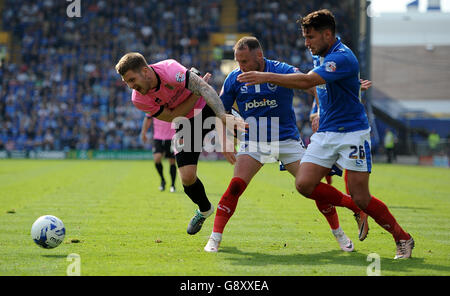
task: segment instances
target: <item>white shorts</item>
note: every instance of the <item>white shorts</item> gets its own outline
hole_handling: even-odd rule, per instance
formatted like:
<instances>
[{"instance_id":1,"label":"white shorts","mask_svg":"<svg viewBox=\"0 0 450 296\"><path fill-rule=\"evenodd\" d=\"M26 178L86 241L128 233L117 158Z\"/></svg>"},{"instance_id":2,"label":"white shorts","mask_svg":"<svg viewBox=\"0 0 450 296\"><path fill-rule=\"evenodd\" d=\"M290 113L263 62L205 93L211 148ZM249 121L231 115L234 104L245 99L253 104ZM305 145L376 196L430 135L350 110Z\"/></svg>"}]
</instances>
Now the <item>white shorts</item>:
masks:
<instances>
[{"instance_id":1,"label":"white shorts","mask_svg":"<svg viewBox=\"0 0 450 296\"><path fill-rule=\"evenodd\" d=\"M248 155L261 163L267 163L281 161L285 165L289 164L293 162L301 160L306 150L301 140L288 139L288 140L273 142L256 142L252 141L248 142L241 142L237 155Z\"/></svg>"},{"instance_id":2,"label":"white shorts","mask_svg":"<svg viewBox=\"0 0 450 296\"><path fill-rule=\"evenodd\" d=\"M325 167L330 168L335 164L345 169L364 172L371 172L372 163L371 152L370 129L346 133L330 132L317 132L312 135L310 144L309 144L301 162L310 162Z\"/></svg>"}]
</instances>

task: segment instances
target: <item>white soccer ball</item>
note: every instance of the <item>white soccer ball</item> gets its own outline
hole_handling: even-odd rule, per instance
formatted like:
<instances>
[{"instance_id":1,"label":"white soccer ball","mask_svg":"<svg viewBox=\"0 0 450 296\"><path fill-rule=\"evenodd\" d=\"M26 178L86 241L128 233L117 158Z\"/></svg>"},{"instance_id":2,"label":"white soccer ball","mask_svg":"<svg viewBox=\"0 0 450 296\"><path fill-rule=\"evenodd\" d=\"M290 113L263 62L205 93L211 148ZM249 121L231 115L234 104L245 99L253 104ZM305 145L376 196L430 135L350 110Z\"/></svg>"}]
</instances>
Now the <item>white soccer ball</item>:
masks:
<instances>
[{"instance_id":1,"label":"white soccer ball","mask_svg":"<svg viewBox=\"0 0 450 296\"><path fill-rule=\"evenodd\" d=\"M60 245L64 239L65 235L65 227L62 221L58 218L54 216L50 215L46 215L38 218L33 224L31 230L31 235L34 242L40 246L47 249L54 248Z\"/></svg>"}]
</instances>

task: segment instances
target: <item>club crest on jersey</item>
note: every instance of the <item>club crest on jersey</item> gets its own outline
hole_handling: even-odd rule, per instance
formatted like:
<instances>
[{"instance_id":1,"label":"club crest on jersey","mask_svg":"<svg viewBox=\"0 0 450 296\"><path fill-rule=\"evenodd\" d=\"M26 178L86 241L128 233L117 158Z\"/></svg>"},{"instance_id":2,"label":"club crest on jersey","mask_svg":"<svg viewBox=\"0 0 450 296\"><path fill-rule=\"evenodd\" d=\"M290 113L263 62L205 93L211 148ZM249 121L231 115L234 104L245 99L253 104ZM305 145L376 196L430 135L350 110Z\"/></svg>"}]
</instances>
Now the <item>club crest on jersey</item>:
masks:
<instances>
[{"instance_id":1,"label":"club crest on jersey","mask_svg":"<svg viewBox=\"0 0 450 296\"><path fill-rule=\"evenodd\" d=\"M328 72L335 72L337 67L336 68L336 63L332 61L330 61L325 63L325 70Z\"/></svg>"},{"instance_id":2,"label":"club crest on jersey","mask_svg":"<svg viewBox=\"0 0 450 296\"><path fill-rule=\"evenodd\" d=\"M277 85L269 83L267 83L267 85L270 91L275 92L277 88Z\"/></svg>"},{"instance_id":3,"label":"club crest on jersey","mask_svg":"<svg viewBox=\"0 0 450 296\"><path fill-rule=\"evenodd\" d=\"M175 78L177 82L183 82L185 79L185 74L181 72L177 72Z\"/></svg>"}]
</instances>

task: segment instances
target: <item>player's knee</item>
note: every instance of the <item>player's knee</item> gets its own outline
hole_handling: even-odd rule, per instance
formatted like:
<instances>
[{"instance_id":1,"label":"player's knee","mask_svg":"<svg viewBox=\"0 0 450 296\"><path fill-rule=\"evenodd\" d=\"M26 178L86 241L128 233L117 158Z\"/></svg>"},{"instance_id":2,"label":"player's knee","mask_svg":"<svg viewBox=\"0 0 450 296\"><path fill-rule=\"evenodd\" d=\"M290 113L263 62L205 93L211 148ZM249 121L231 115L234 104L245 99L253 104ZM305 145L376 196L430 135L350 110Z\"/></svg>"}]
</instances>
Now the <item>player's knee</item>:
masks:
<instances>
[{"instance_id":1,"label":"player's knee","mask_svg":"<svg viewBox=\"0 0 450 296\"><path fill-rule=\"evenodd\" d=\"M192 171L182 171L184 172L180 172L180 177L181 181L184 186L188 186L194 184L197 178L196 173L195 171L191 172Z\"/></svg>"},{"instance_id":2,"label":"player's knee","mask_svg":"<svg viewBox=\"0 0 450 296\"><path fill-rule=\"evenodd\" d=\"M197 166L195 165L184 165L180 167L178 167L178 170L179 174L182 184L185 186L189 186L195 183L197 179Z\"/></svg>"},{"instance_id":3,"label":"player's knee","mask_svg":"<svg viewBox=\"0 0 450 296\"><path fill-rule=\"evenodd\" d=\"M352 194L351 196L353 200L358 207L363 210L367 208L367 207L370 202L371 197L370 194Z\"/></svg>"},{"instance_id":4,"label":"player's knee","mask_svg":"<svg viewBox=\"0 0 450 296\"><path fill-rule=\"evenodd\" d=\"M296 188L299 193L305 197L309 197L312 192L313 192L314 188L314 187L303 180L301 179L297 179L295 183Z\"/></svg>"},{"instance_id":5,"label":"player's knee","mask_svg":"<svg viewBox=\"0 0 450 296\"><path fill-rule=\"evenodd\" d=\"M158 153L156 153L152 156L154 156L154 159L155 163L160 163L162 159L162 154Z\"/></svg>"},{"instance_id":6,"label":"player's knee","mask_svg":"<svg viewBox=\"0 0 450 296\"><path fill-rule=\"evenodd\" d=\"M371 197L368 186L368 182L364 179L360 179L356 178L356 179L349 180L348 185L349 191L353 200L357 206L361 209L365 209L368 205L370 201Z\"/></svg>"}]
</instances>

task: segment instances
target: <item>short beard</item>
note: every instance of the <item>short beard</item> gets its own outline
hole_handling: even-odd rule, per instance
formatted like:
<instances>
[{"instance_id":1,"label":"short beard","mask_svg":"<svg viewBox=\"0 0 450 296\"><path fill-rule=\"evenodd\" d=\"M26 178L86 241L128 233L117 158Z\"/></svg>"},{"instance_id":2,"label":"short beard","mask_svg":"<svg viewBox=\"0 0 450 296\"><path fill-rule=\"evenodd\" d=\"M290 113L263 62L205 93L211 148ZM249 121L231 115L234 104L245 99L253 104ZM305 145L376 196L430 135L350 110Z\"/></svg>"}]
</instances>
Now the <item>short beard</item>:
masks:
<instances>
[{"instance_id":1,"label":"short beard","mask_svg":"<svg viewBox=\"0 0 450 296\"><path fill-rule=\"evenodd\" d=\"M257 71L262 72L264 71L265 65L264 58L262 62L263 63L258 63L258 67Z\"/></svg>"},{"instance_id":2,"label":"short beard","mask_svg":"<svg viewBox=\"0 0 450 296\"><path fill-rule=\"evenodd\" d=\"M328 50L328 46L325 46L319 50L316 54L316 55L324 57Z\"/></svg>"}]
</instances>

